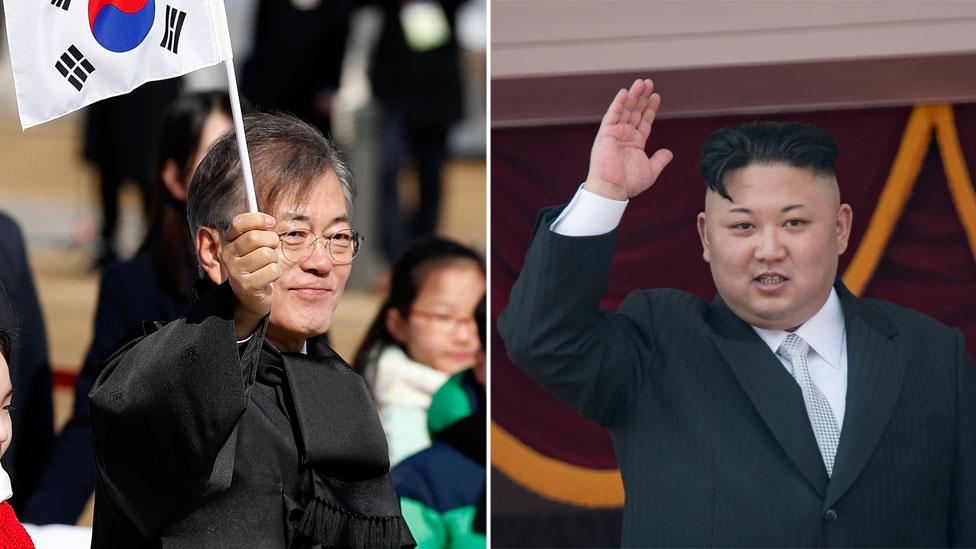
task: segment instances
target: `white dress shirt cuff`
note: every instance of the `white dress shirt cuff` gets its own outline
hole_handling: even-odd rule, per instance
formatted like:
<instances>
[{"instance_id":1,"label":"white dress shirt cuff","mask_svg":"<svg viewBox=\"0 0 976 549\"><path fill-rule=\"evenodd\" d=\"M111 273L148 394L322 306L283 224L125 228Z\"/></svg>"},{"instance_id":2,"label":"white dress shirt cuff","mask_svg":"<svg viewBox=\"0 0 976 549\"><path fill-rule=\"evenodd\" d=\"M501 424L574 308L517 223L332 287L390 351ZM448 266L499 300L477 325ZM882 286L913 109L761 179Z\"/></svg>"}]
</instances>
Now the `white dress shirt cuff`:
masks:
<instances>
[{"instance_id":1,"label":"white dress shirt cuff","mask_svg":"<svg viewBox=\"0 0 976 549\"><path fill-rule=\"evenodd\" d=\"M618 226L629 200L620 201L607 198L588 191L581 185L572 200L550 226L550 230L560 235L576 237L602 235L611 232Z\"/></svg>"}]
</instances>

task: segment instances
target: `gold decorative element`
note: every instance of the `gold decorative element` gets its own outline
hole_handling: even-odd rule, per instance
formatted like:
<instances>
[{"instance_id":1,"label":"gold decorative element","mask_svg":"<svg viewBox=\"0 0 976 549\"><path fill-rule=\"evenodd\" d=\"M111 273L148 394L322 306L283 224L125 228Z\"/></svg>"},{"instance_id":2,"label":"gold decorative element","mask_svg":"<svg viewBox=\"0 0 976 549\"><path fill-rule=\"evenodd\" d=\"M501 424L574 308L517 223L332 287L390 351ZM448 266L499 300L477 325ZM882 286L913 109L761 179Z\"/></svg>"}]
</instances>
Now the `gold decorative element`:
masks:
<instances>
[{"instance_id":1,"label":"gold decorative element","mask_svg":"<svg viewBox=\"0 0 976 549\"><path fill-rule=\"evenodd\" d=\"M844 283L851 292L857 296L862 294L878 265L911 193L921 169L931 136L932 121L931 108L927 106L916 106L910 116L891 170L857 251L848 266L843 276Z\"/></svg>"},{"instance_id":2,"label":"gold decorative element","mask_svg":"<svg viewBox=\"0 0 976 549\"><path fill-rule=\"evenodd\" d=\"M960 147L951 104L916 106L910 116L891 170L870 220L868 227L854 256L843 276L844 284L856 295L861 295L877 268L917 181L925 156L934 134L937 139L944 170L951 195L971 249L976 259L976 194Z\"/></svg>"},{"instance_id":3,"label":"gold decorative element","mask_svg":"<svg viewBox=\"0 0 976 549\"><path fill-rule=\"evenodd\" d=\"M967 237L971 249L976 260L976 195L960 145L951 105L939 105L933 107L933 119L939 144L944 169L953 201Z\"/></svg>"},{"instance_id":4,"label":"gold decorative element","mask_svg":"<svg viewBox=\"0 0 976 549\"><path fill-rule=\"evenodd\" d=\"M624 503L624 492L621 476L618 470L599 470L577 466L543 455L525 444L492 420L491 429L491 465L523 487L545 498L572 505L590 508L613 508L622 507Z\"/></svg>"}]
</instances>

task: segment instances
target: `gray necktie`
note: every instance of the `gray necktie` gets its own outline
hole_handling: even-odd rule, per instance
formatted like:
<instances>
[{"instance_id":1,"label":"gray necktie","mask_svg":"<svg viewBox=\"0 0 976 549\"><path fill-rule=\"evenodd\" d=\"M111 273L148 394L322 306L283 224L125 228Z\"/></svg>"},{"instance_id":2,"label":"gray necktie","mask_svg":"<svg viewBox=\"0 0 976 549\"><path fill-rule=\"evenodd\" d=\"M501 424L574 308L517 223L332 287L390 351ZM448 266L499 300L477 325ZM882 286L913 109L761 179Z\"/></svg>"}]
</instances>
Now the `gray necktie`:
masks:
<instances>
[{"instance_id":1,"label":"gray necktie","mask_svg":"<svg viewBox=\"0 0 976 549\"><path fill-rule=\"evenodd\" d=\"M794 333L790 333L779 347L778 354L785 357L793 365L793 374L801 389L805 403L806 409L829 477L832 473L834 459L839 441L839 429L829 402L812 380L810 374L807 362L807 355L810 347L805 341Z\"/></svg>"}]
</instances>

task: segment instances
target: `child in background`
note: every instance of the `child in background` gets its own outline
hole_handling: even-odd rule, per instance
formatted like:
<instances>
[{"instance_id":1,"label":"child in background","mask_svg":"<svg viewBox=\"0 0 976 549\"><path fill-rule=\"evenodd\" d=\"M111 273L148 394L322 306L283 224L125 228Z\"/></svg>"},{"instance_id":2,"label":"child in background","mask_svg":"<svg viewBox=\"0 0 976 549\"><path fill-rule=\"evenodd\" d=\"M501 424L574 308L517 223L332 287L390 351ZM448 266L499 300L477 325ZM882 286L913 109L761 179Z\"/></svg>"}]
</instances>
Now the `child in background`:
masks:
<instances>
[{"instance_id":1,"label":"child in background","mask_svg":"<svg viewBox=\"0 0 976 549\"><path fill-rule=\"evenodd\" d=\"M476 307L486 288L485 268L481 257L472 250L452 241L428 237L413 244L394 265L390 292L356 355L353 367L364 376L376 400L387 437L391 467L406 457L430 445L427 423L427 413L433 394L454 374L472 366L482 351L474 315Z\"/></svg>"},{"instance_id":2,"label":"child in background","mask_svg":"<svg viewBox=\"0 0 976 549\"><path fill-rule=\"evenodd\" d=\"M402 512L419 549L484 549L486 545L486 489L487 455L486 376L484 355L482 352L472 368L455 374L433 396L428 415L428 428L433 441L431 446L403 460L391 473L401 504ZM476 312L480 338L483 347L486 340L486 301L483 296Z\"/></svg>"},{"instance_id":3,"label":"child in background","mask_svg":"<svg viewBox=\"0 0 976 549\"><path fill-rule=\"evenodd\" d=\"M11 483L7 473L0 467L0 525L0 547L7 549L34 549L33 542L22 525L21 525L8 501L12 495ZM6 331L0 326L0 404L2 408L0 412L0 457L4 454L9 446L12 438L11 411L12 389L9 363L10 351L10 339Z\"/></svg>"}]
</instances>

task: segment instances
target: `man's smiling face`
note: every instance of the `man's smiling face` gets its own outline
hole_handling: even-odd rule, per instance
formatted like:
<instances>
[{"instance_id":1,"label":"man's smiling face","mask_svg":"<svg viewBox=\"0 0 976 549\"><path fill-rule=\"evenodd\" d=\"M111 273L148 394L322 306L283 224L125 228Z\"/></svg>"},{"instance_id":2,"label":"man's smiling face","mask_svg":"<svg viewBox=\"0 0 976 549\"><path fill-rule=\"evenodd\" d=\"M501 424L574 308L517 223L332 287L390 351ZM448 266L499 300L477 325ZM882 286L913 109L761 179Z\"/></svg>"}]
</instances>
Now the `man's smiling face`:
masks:
<instances>
[{"instance_id":1,"label":"man's smiling face","mask_svg":"<svg viewBox=\"0 0 976 549\"><path fill-rule=\"evenodd\" d=\"M839 255L846 251L852 218L851 206L840 204L836 180L832 177L815 175L811 170L776 164L752 164L733 171L726 176L725 182L731 201L712 191L707 192L705 210L698 218L698 227L703 246L703 257L709 264L717 290L727 305L745 322L761 328L791 330L804 323L816 313L825 302L836 277Z\"/></svg>"},{"instance_id":2,"label":"man's smiling face","mask_svg":"<svg viewBox=\"0 0 976 549\"><path fill-rule=\"evenodd\" d=\"M280 278L273 284L273 300L267 338L283 349L298 349L306 339L325 333L330 327L333 313L343 292L351 270L351 264L335 265L325 245L328 240L323 238L314 245L308 258L299 262L291 262L279 253ZM281 199L272 213L277 222L273 230L280 233L290 230L307 230L317 236L329 236L337 231L350 228L349 216L339 180L331 169L313 182L308 194L296 200Z\"/></svg>"}]
</instances>

